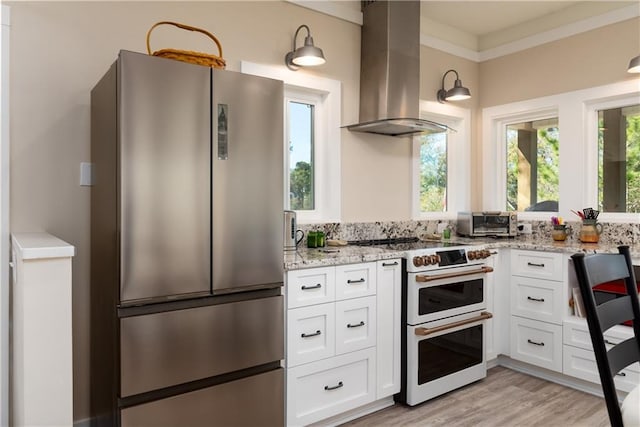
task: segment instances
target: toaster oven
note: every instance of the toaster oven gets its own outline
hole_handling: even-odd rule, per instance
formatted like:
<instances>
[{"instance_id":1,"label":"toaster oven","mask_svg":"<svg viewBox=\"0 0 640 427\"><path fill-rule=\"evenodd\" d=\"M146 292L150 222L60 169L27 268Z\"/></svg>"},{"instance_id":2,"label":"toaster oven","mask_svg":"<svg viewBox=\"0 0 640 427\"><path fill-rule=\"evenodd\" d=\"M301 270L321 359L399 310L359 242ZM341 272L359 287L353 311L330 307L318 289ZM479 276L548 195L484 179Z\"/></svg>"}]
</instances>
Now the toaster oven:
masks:
<instances>
[{"instance_id":1,"label":"toaster oven","mask_svg":"<svg viewBox=\"0 0 640 427\"><path fill-rule=\"evenodd\" d=\"M513 237L517 235L517 212L487 211L483 212L459 212L457 222L457 231L459 235L473 237Z\"/></svg>"}]
</instances>

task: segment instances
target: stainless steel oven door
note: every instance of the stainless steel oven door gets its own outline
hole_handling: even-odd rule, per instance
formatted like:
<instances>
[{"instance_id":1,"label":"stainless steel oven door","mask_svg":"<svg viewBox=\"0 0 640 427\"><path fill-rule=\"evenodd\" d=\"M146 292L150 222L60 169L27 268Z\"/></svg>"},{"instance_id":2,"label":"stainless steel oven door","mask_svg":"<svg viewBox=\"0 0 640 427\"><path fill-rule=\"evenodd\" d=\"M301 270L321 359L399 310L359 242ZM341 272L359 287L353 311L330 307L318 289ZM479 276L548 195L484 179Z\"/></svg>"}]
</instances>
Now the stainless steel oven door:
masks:
<instances>
[{"instance_id":1,"label":"stainless steel oven door","mask_svg":"<svg viewBox=\"0 0 640 427\"><path fill-rule=\"evenodd\" d=\"M476 312L417 326L407 325L407 386L406 403L412 406L445 393L486 377L486 319L491 318L491 313L485 312Z\"/></svg>"},{"instance_id":2,"label":"stainless steel oven door","mask_svg":"<svg viewBox=\"0 0 640 427\"><path fill-rule=\"evenodd\" d=\"M457 315L486 309L486 298L484 284L486 273L493 271L492 267L481 265L467 267L459 267L423 273L408 273L407 308L407 322L411 325L415 325Z\"/></svg>"}]
</instances>

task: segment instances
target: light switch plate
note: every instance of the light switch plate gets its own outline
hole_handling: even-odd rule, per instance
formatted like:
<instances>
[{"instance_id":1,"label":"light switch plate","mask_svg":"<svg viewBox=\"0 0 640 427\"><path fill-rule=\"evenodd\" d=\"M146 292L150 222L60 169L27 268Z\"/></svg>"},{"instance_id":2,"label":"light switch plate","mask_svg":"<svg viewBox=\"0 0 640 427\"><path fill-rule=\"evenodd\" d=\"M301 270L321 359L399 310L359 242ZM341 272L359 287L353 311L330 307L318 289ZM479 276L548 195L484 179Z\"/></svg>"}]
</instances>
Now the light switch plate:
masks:
<instances>
[{"instance_id":1,"label":"light switch plate","mask_svg":"<svg viewBox=\"0 0 640 427\"><path fill-rule=\"evenodd\" d=\"M81 162L80 165L80 186L92 186L94 183L93 167L93 163Z\"/></svg>"}]
</instances>

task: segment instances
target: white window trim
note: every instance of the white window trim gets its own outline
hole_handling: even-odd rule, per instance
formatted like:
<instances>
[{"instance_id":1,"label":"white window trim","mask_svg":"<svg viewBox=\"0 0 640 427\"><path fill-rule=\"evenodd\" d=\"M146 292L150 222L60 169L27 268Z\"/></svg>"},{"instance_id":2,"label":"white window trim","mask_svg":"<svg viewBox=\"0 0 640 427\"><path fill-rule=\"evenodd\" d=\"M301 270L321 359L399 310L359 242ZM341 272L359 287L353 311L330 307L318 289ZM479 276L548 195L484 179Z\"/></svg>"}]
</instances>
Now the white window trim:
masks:
<instances>
[{"instance_id":1,"label":"white window trim","mask_svg":"<svg viewBox=\"0 0 640 427\"><path fill-rule=\"evenodd\" d=\"M302 72L291 71L284 67L270 66L241 61L240 72L281 80L285 83L285 92L312 92L318 95L320 102L316 104L315 143L314 161L315 177L315 203L316 209L312 211L297 210L297 219L299 223L340 222L341 204L341 162L340 158L341 148L340 121L341 83L336 80L311 76ZM289 165L283 165L287 174ZM283 150L288 146L283 140ZM282 107L285 111L286 120L286 103ZM285 195L289 191L287 187Z\"/></svg>"},{"instance_id":2,"label":"white window trim","mask_svg":"<svg viewBox=\"0 0 640 427\"><path fill-rule=\"evenodd\" d=\"M540 117L556 111L559 122L560 144L560 189L559 212L518 212L519 219L530 220L549 220L551 215L563 216L568 221L578 221L577 216L570 211L597 205L597 130L593 132L598 120L593 118L594 111L598 109L622 105L621 102L635 98L635 103L640 103L640 79L633 79L607 85L502 105L483 109L483 135L482 139L483 185L482 210L504 210L506 205L506 141L504 135L504 126L508 123L517 122L523 118ZM631 213L600 213L599 220L609 222L640 223L640 215Z\"/></svg>"},{"instance_id":3,"label":"white window trim","mask_svg":"<svg viewBox=\"0 0 640 427\"><path fill-rule=\"evenodd\" d=\"M414 137L412 144L412 217L415 220L444 219L457 219L457 211L465 211L470 209L470 183L471 149L470 137L471 133L471 110L452 105L429 101L420 101L420 118L445 124L456 130L456 132L450 132L447 137L447 212L420 212L420 137Z\"/></svg>"},{"instance_id":4,"label":"white window trim","mask_svg":"<svg viewBox=\"0 0 640 427\"><path fill-rule=\"evenodd\" d=\"M1 31L0 38L0 123L0 260L1 266L0 271L0 425L8 425L9 415L9 300L9 269L5 267L9 266L9 231L10 223L9 218L10 188L9 181L10 175L9 152L10 148L9 115L9 66L10 6L1 5L0 16Z\"/></svg>"}]
</instances>

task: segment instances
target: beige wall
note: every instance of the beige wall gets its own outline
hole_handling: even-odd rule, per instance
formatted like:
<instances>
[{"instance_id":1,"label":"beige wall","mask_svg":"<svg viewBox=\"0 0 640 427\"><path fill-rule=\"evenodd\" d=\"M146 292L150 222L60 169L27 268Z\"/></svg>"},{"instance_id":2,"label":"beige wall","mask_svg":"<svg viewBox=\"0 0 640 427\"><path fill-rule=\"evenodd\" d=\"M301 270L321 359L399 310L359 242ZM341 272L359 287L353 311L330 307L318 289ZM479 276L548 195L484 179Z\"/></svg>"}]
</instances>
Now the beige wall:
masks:
<instances>
[{"instance_id":1,"label":"beige wall","mask_svg":"<svg viewBox=\"0 0 640 427\"><path fill-rule=\"evenodd\" d=\"M221 39L229 69L238 69L240 60L282 66L283 55L290 49L292 36L298 25L304 23L310 26L316 44L323 49L328 61L322 68L305 72L342 81L342 126L358 121L360 27L289 3L256 1L252 2L78 2L6 3L11 5L11 231L48 231L75 245L77 250L73 266L74 367L74 418L79 421L88 417L89 387L88 365L89 357L89 187L79 187L79 163L89 160L89 91L115 58L120 48L144 52L146 31L154 22L170 19L209 29ZM479 145L481 107L627 79L624 71L629 59L640 52L638 44L638 20L634 19L589 33L479 64L426 47L421 50L422 77L421 98L433 101L444 71L454 67L474 97L458 105L472 109L472 129L476 132L472 139L472 207L479 208L481 172ZM411 216L411 144L409 140L342 131L342 221L405 220ZM182 47L203 51L210 49L209 41L179 33L157 31L152 39L152 48Z\"/></svg>"},{"instance_id":2,"label":"beige wall","mask_svg":"<svg viewBox=\"0 0 640 427\"><path fill-rule=\"evenodd\" d=\"M482 108L549 95L577 90L637 78L637 76L626 72L630 59L640 53L640 18L634 18L522 51L516 53L480 63L480 104Z\"/></svg>"},{"instance_id":3,"label":"beige wall","mask_svg":"<svg viewBox=\"0 0 640 427\"><path fill-rule=\"evenodd\" d=\"M357 116L359 60L360 34L359 26L288 3L259 1L255 2L213 2L177 3L121 2L11 3L11 74L11 231L47 231L75 245L78 252L73 262L74 418L78 421L89 417L89 207L90 187L79 187L79 163L90 160L89 124L90 90L115 59L120 49L144 52L146 31L157 21L169 19L208 29L220 38L229 69L238 69L240 60L283 66L284 55L291 47L292 38L297 26L304 23L310 26L315 41L325 52L329 62L313 73L342 81L343 115L353 121ZM173 47L205 51L210 49L210 42L203 36L183 36L181 30L163 32L159 29L152 38L152 48ZM346 131L343 140L348 163L350 136ZM345 186L352 189L348 176ZM350 219L357 218L357 211Z\"/></svg>"}]
</instances>

